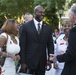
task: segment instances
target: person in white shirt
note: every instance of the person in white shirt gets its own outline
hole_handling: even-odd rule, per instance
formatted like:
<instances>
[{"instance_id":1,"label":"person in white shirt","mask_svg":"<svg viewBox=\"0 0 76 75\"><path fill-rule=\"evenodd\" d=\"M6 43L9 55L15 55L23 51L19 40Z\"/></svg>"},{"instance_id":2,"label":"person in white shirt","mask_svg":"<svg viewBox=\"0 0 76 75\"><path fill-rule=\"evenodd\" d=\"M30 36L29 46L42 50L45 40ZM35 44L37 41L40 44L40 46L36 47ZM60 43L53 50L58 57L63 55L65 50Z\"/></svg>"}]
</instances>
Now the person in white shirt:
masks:
<instances>
[{"instance_id":1,"label":"person in white shirt","mask_svg":"<svg viewBox=\"0 0 76 75\"><path fill-rule=\"evenodd\" d=\"M71 28L72 27L69 19L65 21L63 21L63 22L62 26L63 24L64 34L61 34L56 41L56 47L55 54L58 55L65 53L67 49L68 43L68 39L69 31ZM54 62L54 68L56 69L55 74L56 75L61 75L62 69L63 71L64 63L59 63L58 60L55 64Z\"/></svg>"}]
</instances>

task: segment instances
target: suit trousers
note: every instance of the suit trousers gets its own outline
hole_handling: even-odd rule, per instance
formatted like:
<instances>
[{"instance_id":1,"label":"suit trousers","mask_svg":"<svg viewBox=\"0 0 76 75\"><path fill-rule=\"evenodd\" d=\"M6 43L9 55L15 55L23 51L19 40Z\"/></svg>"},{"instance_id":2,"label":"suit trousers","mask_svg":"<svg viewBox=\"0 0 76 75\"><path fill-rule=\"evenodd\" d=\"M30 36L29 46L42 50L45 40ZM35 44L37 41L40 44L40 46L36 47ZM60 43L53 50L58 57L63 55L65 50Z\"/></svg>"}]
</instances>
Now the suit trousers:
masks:
<instances>
[{"instance_id":1,"label":"suit trousers","mask_svg":"<svg viewBox=\"0 0 76 75\"><path fill-rule=\"evenodd\" d=\"M28 68L25 69L25 73L27 74L38 75L45 75L45 69L41 70L43 69L40 69L40 65L38 63L37 69L33 70L32 70Z\"/></svg>"}]
</instances>

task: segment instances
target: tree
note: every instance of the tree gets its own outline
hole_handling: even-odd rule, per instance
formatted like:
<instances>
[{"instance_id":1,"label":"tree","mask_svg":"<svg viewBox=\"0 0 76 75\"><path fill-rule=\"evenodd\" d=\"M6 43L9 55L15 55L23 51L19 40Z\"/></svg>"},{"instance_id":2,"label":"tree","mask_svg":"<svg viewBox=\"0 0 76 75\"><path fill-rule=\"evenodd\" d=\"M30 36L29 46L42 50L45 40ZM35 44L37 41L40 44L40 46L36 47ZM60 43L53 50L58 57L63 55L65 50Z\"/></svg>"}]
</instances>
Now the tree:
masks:
<instances>
[{"instance_id":1,"label":"tree","mask_svg":"<svg viewBox=\"0 0 76 75\"><path fill-rule=\"evenodd\" d=\"M41 4L45 9L45 16L44 20L48 23L52 25L53 29L53 30L58 27L59 18L58 17L58 10L64 8L65 2L65 0L0 0L0 25L2 25L4 21L8 18L13 18L18 19L16 18L20 17L24 14L28 12L32 13L33 15L33 10L34 6L39 5L37 4Z\"/></svg>"},{"instance_id":2,"label":"tree","mask_svg":"<svg viewBox=\"0 0 76 75\"><path fill-rule=\"evenodd\" d=\"M0 0L0 13L1 11L0 16L0 25L2 25L5 20L6 19L11 18L15 18L16 20L19 16L20 17L27 12L28 12L32 13L33 11L32 12L33 6L33 0Z\"/></svg>"},{"instance_id":3,"label":"tree","mask_svg":"<svg viewBox=\"0 0 76 75\"><path fill-rule=\"evenodd\" d=\"M70 7L74 2L76 5L76 0L71 0L69 3L69 9Z\"/></svg>"}]
</instances>

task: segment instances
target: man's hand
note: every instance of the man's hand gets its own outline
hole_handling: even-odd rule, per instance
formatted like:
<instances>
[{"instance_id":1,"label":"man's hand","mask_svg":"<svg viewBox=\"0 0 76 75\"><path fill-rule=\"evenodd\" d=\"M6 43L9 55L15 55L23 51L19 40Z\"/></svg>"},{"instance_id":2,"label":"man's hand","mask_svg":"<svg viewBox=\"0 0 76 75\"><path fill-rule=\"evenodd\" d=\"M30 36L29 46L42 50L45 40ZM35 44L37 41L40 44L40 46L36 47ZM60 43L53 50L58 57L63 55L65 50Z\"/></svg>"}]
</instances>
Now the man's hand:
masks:
<instances>
[{"instance_id":1,"label":"man's hand","mask_svg":"<svg viewBox=\"0 0 76 75\"><path fill-rule=\"evenodd\" d=\"M27 66L25 63L22 63L21 66L21 70L20 71L24 73L25 73L25 68L26 70Z\"/></svg>"},{"instance_id":2,"label":"man's hand","mask_svg":"<svg viewBox=\"0 0 76 75\"><path fill-rule=\"evenodd\" d=\"M57 60L56 55L52 54L51 53L49 60L54 62L54 64Z\"/></svg>"}]
</instances>

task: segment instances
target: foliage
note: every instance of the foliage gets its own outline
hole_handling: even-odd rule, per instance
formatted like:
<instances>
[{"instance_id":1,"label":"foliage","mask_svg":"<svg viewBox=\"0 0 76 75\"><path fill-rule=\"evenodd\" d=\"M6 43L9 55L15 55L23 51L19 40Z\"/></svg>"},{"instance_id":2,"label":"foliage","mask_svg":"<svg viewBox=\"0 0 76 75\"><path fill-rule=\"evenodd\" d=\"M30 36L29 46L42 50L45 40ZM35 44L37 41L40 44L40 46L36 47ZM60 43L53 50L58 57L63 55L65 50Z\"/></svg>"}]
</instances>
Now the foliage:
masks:
<instances>
[{"instance_id":1,"label":"foliage","mask_svg":"<svg viewBox=\"0 0 76 75\"><path fill-rule=\"evenodd\" d=\"M32 12L33 6L33 0L0 0L0 13L1 11L0 16L0 24L4 23L2 22L6 20L4 19L13 18L17 19L19 15L20 16L21 16L27 12L28 12L32 13L33 11Z\"/></svg>"},{"instance_id":2,"label":"foliage","mask_svg":"<svg viewBox=\"0 0 76 75\"><path fill-rule=\"evenodd\" d=\"M35 6L40 4L41 5L45 8L45 16L44 20L51 25L52 25L53 30L58 27L59 20L58 15L58 13L57 13L59 9L63 9L65 4L65 0L0 0L0 27L2 25L5 20L6 19L10 18L14 18L17 19L17 18L22 16L24 14L28 12L32 13L33 15L33 9Z\"/></svg>"},{"instance_id":3,"label":"foliage","mask_svg":"<svg viewBox=\"0 0 76 75\"><path fill-rule=\"evenodd\" d=\"M76 5L76 0L71 0L71 2L69 4L69 9L70 7L74 2Z\"/></svg>"}]
</instances>

